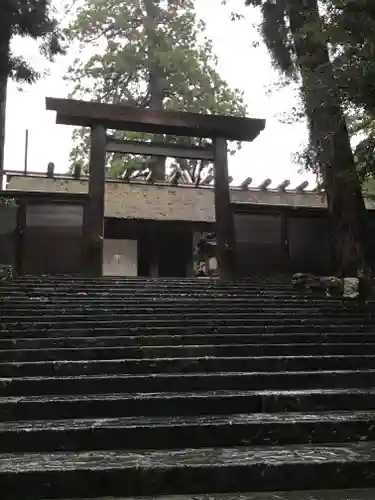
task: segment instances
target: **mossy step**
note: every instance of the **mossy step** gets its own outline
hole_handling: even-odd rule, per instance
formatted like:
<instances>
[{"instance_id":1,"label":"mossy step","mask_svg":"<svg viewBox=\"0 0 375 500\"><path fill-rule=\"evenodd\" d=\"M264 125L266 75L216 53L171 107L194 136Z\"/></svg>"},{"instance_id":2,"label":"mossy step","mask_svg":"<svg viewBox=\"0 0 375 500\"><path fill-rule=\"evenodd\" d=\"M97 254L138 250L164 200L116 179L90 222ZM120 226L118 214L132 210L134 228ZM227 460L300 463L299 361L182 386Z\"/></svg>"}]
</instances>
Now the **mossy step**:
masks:
<instances>
[{"instance_id":1,"label":"mossy step","mask_svg":"<svg viewBox=\"0 0 375 500\"><path fill-rule=\"evenodd\" d=\"M157 334L144 336L140 335L104 335L96 336L94 332L91 336L58 336L57 331L49 332L45 337L21 337L0 335L0 348L14 351L32 349L88 348L95 347L125 347L132 346L137 348L145 346L153 347L174 346L204 345L229 346L234 344L257 345L261 346L276 345L304 346L307 348L317 346L336 346L354 344L358 344L368 348L371 354L371 347L375 340L374 333L328 333L324 332L308 333L288 333L238 334L234 333L226 334L177 334L163 335Z\"/></svg>"},{"instance_id":2,"label":"mossy step","mask_svg":"<svg viewBox=\"0 0 375 500\"><path fill-rule=\"evenodd\" d=\"M118 336L137 335L141 337L159 335L186 335L205 334L233 335L237 334L252 335L271 334L275 335L284 334L298 334L322 336L333 333L342 334L355 334L359 337L363 334L370 333L374 335L375 324L340 324L333 325L325 323L318 325L308 325L298 322L294 325L288 324L267 324L249 325L244 323L237 325L219 323L213 324L205 322L195 325L188 321L184 324L176 321L176 325L171 325L165 321L155 325L151 325L147 322L130 325L121 321L111 324L107 322L90 322L72 323L68 322L55 324L32 322L34 323L0 324L1 338L13 337L14 339L18 337L39 338L44 336L48 338L65 336L70 337L76 336L80 337L105 336L120 335Z\"/></svg>"},{"instance_id":3,"label":"mossy step","mask_svg":"<svg viewBox=\"0 0 375 500\"><path fill-rule=\"evenodd\" d=\"M324 389L332 389L345 387L349 389L375 387L375 370L332 370L334 371L296 372L262 372L244 373L240 372L198 373L190 373L131 375L106 375L51 377L13 377L0 379L0 396L54 395L65 394L77 395L115 393L127 392L131 393L144 392L181 392L219 390L273 390Z\"/></svg>"},{"instance_id":4,"label":"mossy step","mask_svg":"<svg viewBox=\"0 0 375 500\"><path fill-rule=\"evenodd\" d=\"M103 311L72 311L58 308L54 310L40 312L36 310L14 312L10 314L2 310L1 322L5 324L16 324L37 322L43 324L47 323L52 325L60 322L83 323L91 324L96 321L100 324L108 323L109 325L119 322L125 324L156 324L163 322L170 324L181 322L188 322L196 324L201 324L206 322L226 324L229 322L235 324L241 323L250 325L263 324L292 324L300 323L312 325L331 324L375 324L375 313L367 314L352 312L326 313L322 311L312 313L298 309L287 312L282 310L268 312L259 310L251 311L245 309L233 311L222 308L220 312L207 310L195 310L195 312L182 310L180 308L168 311L140 311L136 308L124 311L115 309Z\"/></svg>"},{"instance_id":5,"label":"mossy step","mask_svg":"<svg viewBox=\"0 0 375 500\"><path fill-rule=\"evenodd\" d=\"M47 421L42 420L0 423L1 452L40 452L89 450L144 449L193 448L235 446L283 445L332 442L375 441L375 412L345 412L264 414L214 415L183 417L129 417L94 419L79 419Z\"/></svg>"},{"instance_id":6,"label":"mossy step","mask_svg":"<svg viewBox=\"0 0 375 500\"><path fill-rule=\"evenodd\" d=\"M137 374L178 373L231 372L264 372L344 370L370 370L375 369L375 355L345 355L270 356L250 357L227 357L205 356L201 357L149 358L136 359L132 358L96 360L91 359L85 360L63 360L20 362L0 362L0 377L51 376L109 375L114 374Z\"/></svg>"},{"instance_id":7,"label":"mossy step","mask_svg":"<svg viewBox=\"0 0 375 500\"><path fill-rule=\"evenodd\" d=\"M347 489L345 490L315 490L293 491L238 493L226 494L186 495L161 496L145 497L137 497L117 498L119 497L96 498L91 500L375 500L375 489Z\"/></svg>"},{"instance_id":8,"label":"mossy step","mask_svg":"<svg viewBox=\"0 0 375 500\"><path fill-rule=\"evenodd\" d=\"M331 355L375 355L375 343L366 344L358 343L348 343L336 344L332 343L310 344L301 343L297 344L242 344L220 345L210 344L196 345L192 344L182 345L159 345L125 346L118 343L111 346L94 346L89 343L85 346L67 347L57 347L51 342L50 347L32 348L17 348L17 341L13 349L1 349L2 345L0 342L0 361L15 362L50 361L55 360L90 360L121 359L166 358L206 357L261 356L296 356ZM23 342L18 343L22 346Z\"/></svg>"},{"instance_id":9,"label":"mossy step","mask_svg":"<svg viewBox=\"0 0 375 500\"><path fill-rule=\"evenodd\" d=\"M364 410L373 410L375 406L375 389L323 389L294 390L232 391L219 390L205 391L110 394L25 396L0 397L0 421L35 420L42 418L50 420L68 418L116 418L120 416L190 416L197 415L228 414L228 410L234 413L270 413L340 411L349 409Z\"/></svg>"},{"instance_id":10,"label":"mossy step","mask_svg":"<svg viewBox=\"0 0 375 500\"><path fill-rule=\"evenodd\" d=\"M3 500L14 500L22 498L64 498L104 496L147 496L180 494L224 493L253 490L268 491L271 483L274 490L298 490L319 487L323 489L364 488L373 486L375 470L375 442L362 442L339 445L310 445L227 448L213 448L149 451L106 451L4 454L0 456L0 488Z\"/></svg>"}]
</instances>

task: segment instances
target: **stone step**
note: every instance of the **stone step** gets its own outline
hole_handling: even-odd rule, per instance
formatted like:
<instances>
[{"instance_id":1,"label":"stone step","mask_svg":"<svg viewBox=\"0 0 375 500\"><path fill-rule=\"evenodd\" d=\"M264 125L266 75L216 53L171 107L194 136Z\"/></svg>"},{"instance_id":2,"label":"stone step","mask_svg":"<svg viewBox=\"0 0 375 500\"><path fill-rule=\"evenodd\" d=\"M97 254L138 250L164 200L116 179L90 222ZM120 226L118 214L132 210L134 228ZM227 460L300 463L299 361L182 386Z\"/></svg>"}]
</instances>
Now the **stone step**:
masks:
<instances>
[{"instance_id":1,"label":"stone step","mask_svg":"<svg viewBox=\"0 0 375 500\"><path fill-rule=\"evenodd\" d=\"M375 441L375 411L361 412L348 412L306 413L215 415L184 417L133 417L44 421L45 420L0 423L1 453L97 450L124 450L223 447L302 444L311 443L333 443L363 441Z\"/></svg>"},{"instance_id":2,"label":"stone step","mask_svg":"<svg viewBox=\"0 0 375 500\"><path fill-rule=\"evenodd\" d=\"M1 377L0 382L0 396L69 395L101 394L120 393L125 391L129 393L142 392L177 392L228 390L266 390L331 389L341 388L345 387L354 389L375 387L375 370L362 370L308 371L254 372L182 373L158 373L131 375L95 375L36 377L29 376L21 377Z\"/></svg>"},{"instance_id":3,"label":"stone step","mask_svg":"<svg viewBox=\"0 0 375 500\"><path fill-rule=\"evenodd\" d=\"M182 319L168 319L168 317L158 319L150 318L145 319L121 318L108 320L88 318L72 318L68 316L60 319L52 318L48 320L46 316L32 319L22 318L8 320L2 319L1 329L3 333L15 330L31 332L39 331L84 330L88 335L92 332L109 331L116 329L125 332L139 331L146 334L150 331L155 332L168 332L172 331L176 333L185 331L194 333L213 332L217 329L235 333L261 333L266 331L271 332L302 332L308 329L315 331L342 331L363 332L375 330L375 318L358 319L334 318L328 323L328 318L297 318L291 319L287 318L279 319L238 319L229 317L220 319L214 317L193 319L189 318Z\"/></svg>"},{"instance_id":4,"label":"stone step","mask_svg":"<svg viewBox=\"0 0 375 500\"><path fill-rule=\"evenodd\" d=\"M122 498L96 498L91 500L373 500L375 497L375 489L347 489L343 490L311 490L267 492L239 493L224 494L206 495L184 495L141 497L136 498L132 497Z\"/></svg>"},{"instance_id":5,"label":"stone step","mask_svg":"<svg viewBox=\"0 0 375 500\"><path fill-rule=\"evenodd\" d=\"M23 315L37 315L41 313L48 315L55 314L60 316L68 314L77 315L88 314L93 315L118 314L154 314L158 315L173 314L181 315L181 307L172 304L154 303L144 304L140 303L131 305L123 301L117 304L112 302L105 305L101 303L93 304L87 302L80 305L75 302L66 303L61 310L61 303L29 301L29 303L8 305L2 304L2 313L4 316ZM228 315L237 315L250 314L255 316L260 315L270 315L293 316L298 315L302 316L307 315L327 315L335 317L345 315L358 318L365 316L375 316L373 308L357 306L323 307L310 306L308 303L305 307L297 309L289 306L277 307L267 302L263 305L255 305L250 304L242 305L225 305L225 313ZM183 308L183 312L188 315L207 314L224 314L223 307L219 305L210 304L197 310L197 304L186 304Z\"/></svg>"},{"instance_id":6,"label":"stone step","mask_svg":"<svg viewBox=\"0 0 375 500\"><path fill-rule=\"evenodd\" d=\"M254 284L240 283L237 285L221 283L212 284L195 282L193 283L179 283L162 285L158 284L132 283L128 282L118 283L111 282L90 284L90 283L69 284L61 283L29 283L21 284L17 283L4 283L0 286L0 290L6 293L9 291L14 292L27 293L30 291L42 291L59 292L63 291L76 293L88 291L105 292L108 290L115 292L140 292L144 291L155 294L168 292L173 293L184 293L188 289L193 293L197 293L201 292L206 293L235 293L244 291L254 293L299 293L299 291L293 288L292 284L272 286L263 286L259 284ZM309 291L301 290L302 293L309 293Z\"/></svg>"},{"instance_id":7,"label":"stone step","mask_svg":"<svg viewBox=\"0 0 375 500\"><path fill-rule=\"evenodd\" d=\"M244 282L246 281L231 282L215 280L210 281L206 280L178 280L166 282L158 281L147 281L143 280L133 281L128 277L121 281L115 280L83 282L78 280L73 282L63 281L23 281L16 280L12 281L5 281L1 283L0 287L6 289L12 288L21 290L34 289L67 289L71 290L100 289L111 289L115 290L122 289L133 289L138 290L142 289L153 290L180 290L178 289L207 290L211 291L220 290L228 290L245 289L254 291L263 290L267 291L271 290L276 291L289 291L294 289L292 281L281 283L266 283Z\"/></svg>"},{"instance_id":8,"label":"stone step","mask_svg":"<svg viewBox=\"0 0 375 500\"><path fill-rule=\"evenodd\" d=\"M93 280L95 279L76 279L72 280L56 279L49 279L35 280L15 279L12 284L16 287L73 287L77 288L82 287L132 287L165 288L172 289L176 287L203 288L237 288L246 287L252 289L256 288L275 289L286 289L292 287L292 279L281 281L269 282L250 280L226 281L214 279L201 279L191 278L164 280L163 278L151 279L146 279L127 277L119 278L112 278L108 277L107 279ZM4 281L3 286L7 287L10 283Z\"/></svg>"},{"instance_id":9,"label":"stone step","mask_svg":"<svg viewBox=\"0 0 375 500\"><path fill-rule=\"evenodd\" d=\"M258 285L240 284L236 286L223 284L214 286L209 284L203 284L199 285L187 283L163 286L143 284L131 284L127 283L119 284L109 283L100 285L96 284L92 285L88 284L77 285L73 284L69 285L61 284L24 284L4 283L0 285L0 291L5 294L10 293L16 293L25 294L37 292L60 293L105 293L109 291L114 294L119 293L125 293L129 294L133 293L162 294L167 292L173 294L184 294L188 289L192 294L200 293L213 295L222 293L229 294L247 293L255 295L260 294L271 295L269 294L282 295L286 295L290 294L310 296L314 295L318 296L324 294L324 289L316 290L299 290L294 288L291 284L283 286L264 286Z\"/></svg>"},{"instance_id":10,"label":"stone step","mask_svg":"<svg viewBox=\"0 0 375 500\"><path fill-rule=\"evenodd\" d=\"M1 335L0 344L0 486L3 500L54 498L131 497L180 494L200 500L349 500L345 487L374 488L375 467L375 301L365 305L339 299L326 299L323 293L299 293L291 287L290 279L271 284L255 280L225 283L216 280L86 279L29 277L14 283L0 284ZM368 500L373 491L352 492L352 500ZM308 488L322 488L316 499ZM265 491L261 493L239 495L238 491ZM277 499L278 491L291 491ZM184 500L170 497L163 500Z\"/></svg>"},{"instance_id":11,"label":"stone step","mask_svg":"<svg viewBox=\"0 0 375 500\"><path fill-rule=\"evenodd\" d=\"M116 296L129 295L163 296L164 295L179 296L181 297L189 295L224 296L240 295L247 296L276 296L285 297L289 296L304 297L320 297L324 296L324 290L298 290L290 286L286 288L258 287L243 286L221 287L195 287L187 284L179 287L173 287L167 286L163 287L129 286L124 285L118 286L109 285L103 286L89 286L83 287L77 286L41 285L31 286L33 285L18 286L12 283L2 283L0 286L0 293L5 296L24 296L36 294L41 294L57 296L78 295L87 296L96 295L105 296L112 295Z\"/></svg>"},{"instance_id":12,"label":"stone step","mask_svg":"<svg viewBox=\"0 0 375 500\"><path fill-rule=\"evenodd\" d=\"M101 496L183 494L224 493L253 490L268 492L271 484L273 490L296 490L320 487L324 489L351 488L354 482L357 487L372 487L375 470L375 443L366 442L361 443L318 445L299 445L279 447L269 446L265 447L215 448L143 451L107 451L12 454L0 455L0 486L3 500L15 500L22 498L68 498Z\"/></svg>"},{"instance_id":13,"label":"stone step","mask_svg":"<svg viewBox=\"0 0 375 500\"><path fill-rule=\"evenodd\" d=\"M48 321L64 320L72 317L72 321L85 319L96 318L108 321L112 318L117 319L129 319L140 320L151 317L157 319L179 320L188 318L194 320L200 319L204 320L217 318L222 319L230 318L236 321L240 320L257 322L263 319L268 322L274 319L278 321L282 320L295 321L299 319L307 322L311 320L318 321L330 319L334 321L346 320L350 322L375 320L375 311L371 310L366 311L347 308L346 310L338 308L334 311L321 308L311 308L306 310L291 308L258 307L246 308L200 308L194 307L186 308L174 307L166 308L142 307L137 306L133 308L127 307L119 307L97 308L89 306L79 309L66 308L62 309L56 306L48 308L41 307L35 308L31 306L27 309L14 310L8 311L2 308L2 321L12 321L21 317L23 321L36 321L43 313L43 320Z\"/></svg>"},{"instance_id":14,"label":"stone step","mask_svg":"<svg viewBox=\"0 0 375 500\"><path fill-rule=\"evenodd\" d=\"M110 302L106 303L85 301L80 303L75 301L66 304L50 301L31 301L22 303L14 303L9 306L5 303L1 305L4 315L13 315L19 313L27 315L38 314L42 312L48 315L57 314L102 314L112 313L117 314L181 314L182 303L167 303L156 301L129 303L123 300L119 303ZM183 305L183 311L190 315L220 313L235 314L263 314L268 315L272 314L287 315L312 315L323 314L337 316L344 315L358 317L365 316L374 317L374 311L372 306L362 306L353 304L340 306L322 305L318 306L310 303L305 303L297 308L289 303L280 305L266 301L257 304L249 303L217 304L213 301L208 304L192 303Z\"/></svg>"},{"instance_id":15,"label":"stone step","mask_svg":"<svg viewBox=\"0 0 375 500\"><path fill-rule=\"evenodd\" d=\"M267 333L275 337L279 335L291 334L306 335L313 335L318 337L336 333L340 336L349 334L357 336L373 333L375 329L373 325L329 325L304 325L300 323L296 325L261 325L257 326L249 325L245 326L219 325L204 325L196 326L192 325L176 326L163 325L150 327L149 325L144 326L132 326L124 325L111 327L97 323L90 326L84 324L78 326L66 324L55 325L32 323L18 324L11 327L7 324L0 324L0 330L3 337L11 337L15 339L19 337L38 338L45 336L51 338L65 336L71 337L112 336L139 336L143 338L155 336L186 336L199 334L204 336L208 335L219 334L223 336L241 335L245 336L258 335Z\"/></svg>"},{"instance_id":16,"label":"stone step","mask_svg":"<svg viewBox=\"0 0 375 500\"><path fill-rule=\"evenodd\" d=\"M289 295L311 296L312 295L321 296L323 289L319 290L297 289L290 285L286 286L263 287L260 285L253 285L241 284L237 286L229 285L218 285L214 286L209 284L197 286L188 283L170 286L170 285L159 286L155 285L134 284L116 284L110 283L99 285L78 285L44 284L31 284L19 285L9 282L0 284L0 292L5 294L9 293L14 294L25 294L37 292L56 294L66 293L79 294L89 294L93 293L106 294L108 293L121 294L143 293L151 295L170 294L184 295L188 291L194 294L200 293L213 295L218 294L245 294L256 295L260 294Z\"/></svg>"},{"instance_id":17,"label":"stone step","mask_svg":"<svg viewBox=\"0 0 375 500\"><path fill-rule=\"evenodd\" d=\"M201 298L202 304L217 303L228 303L267 304L268 301L275 304L286 304L290 303L302 306L312 304L331 306L361 307L368 308L375 303L373 300L363 303L343 298L326 297L323 293L306 295L294 293L275 294L275 293L266 294L262 293L198 293L155 293L151 294L146 292L101 292L96 293L95 291L78 293L68 292L53 293L48 291L38 291L20 294L22 293L11 292L6 293L0 289L1 299L0 303L9 304L12 302L27 304L28 301L36 303L51 302L60 302L68 304L71 299L77 300L78 304L87 302L108 304L112 298L114 303L119 304L126 298L132 303L140 301L162 303L197 303Z\"/></svg>"},{"instance_id":18,"label":"stone step","mask_svg":"<svg viewBox=\"0 0 375 500\"><path fill-rule=\"evenodd\" d=\"M286 356L240 357L211 357L165 358L121 359L64 361L56 360L50 361L18 362L0 362L0 377L45 376L64 376L125 374L168 373L227 372L245 372L254 371L258 372L293 371L345 370L366 369L375 369L375 355L322 355L318 356Z\"/></svg>"},{"instance_id":19,"label":"stone step","mask_svg":"<svg viewBox=\"0 0 375 500\"><path fill-rule=\"evenodd\" d=\"M308 344L304 343L294 344L256 344L204 345L164 345L154 346L150 345L134 346L122 346L117 342L111 346L94 346L89 344L67 348L59 347L53 347L53 342L50 343L50 347L28 348L20 348L22 342L16 341L12 349L1 349L2 345L0 342L0 361L17 362L49 361L56 360L87 360L124 359L161 358L170 357L175 358L198 357L227 357L250 356L260 357L265 356L296 356L337 355L375 355L375 343L366 344L358 343L344 343Z\"/></svg>"},{"instance_id":20,"label":"stone step","mask_svg":"<svg viewBox=\"0 0 375 500\"><path fill-rule=\"evenodd\" d=\"M224 334L216 333L211 334L161 335L157 334L149 335L118 335L107 336L103 335L97 336L97 332L92 332L91 336L58 336L56 331L48 331L45 337L10 337L0 336L0 348L6 350L41 349L68 348L73 349L77 348L114 347L118 348L131 346L144 347L158 346L163 348L165 346L178 346L202 345L229 346L233 344L257 345L261 346L274 345L288 345L309 349L311 345L312 352L316 348L332 345L338 347L342 344L360 344L369 349L371 355L371 347L375 340L374 333L352 333L348 332L332 333L319 332L311 333L286 333L240 334L234 333Z\"/></svg>"},{"instance_id":21,"label":"stone step","mask_svg":"<svg viewBox=\"0 0 375 500\"><path fill-rule=\"evenodd\" d=\"M327 297L323 294L312 294L306 295L294 293L275 294L275 293L266 294L260 293L198 293L155 293L151 294L146 292L101 292L96 293L95 291L78 293L68 292L54 293L47 291L38 291L26 293L4 293L0 288L1 299L1 303L8 304L12 304L10 302L27 304L27 301L36 303L41 302L60 302L68 304L70 299L74 298L79 303L91 302L109 304L112 297L115 304L120 304L126 298L135 304L139 299L146 302L175 303L182 303L186 300L187 304L199 302L200 297L203 304L209 304L210 302L219 303L262 303L287 304L291 301L292 303L302 305L313 304L331 306L331 307L341 305L348 307L361 307L368 308L375 303L373 299L365 303L357 302L349 299L341 298Z\"/></svg>"},{"instance_id":22,"label":"stone step","mask_svg":"<svg viewBox=\"0 0 375 500\"><path fill-rule=\"evenodd\" d=\"M358 411L375 409L375 389L368 389L328 389L244 391L227 391L169 392L122 394L112 394L56 396L21 396L0 398L0 421L37 420L42 418L46 420L74 418L113 418L131 416L190 416L220 414L236 413L240 414L257 413L306 412L340 411L352 408Z\"/></svg>"},{"instance_id":23,"label":"stone step","mask_svg":"<svg viewBox=\"0 0 375 500\"><path fill-rule=\"evenodd\" d=\"M136 327L160 327L164 325L168 327L190 325L198 328L203 325L220 326L230 326L258 327L296 326L319 327L326 326L328 322L330 327L345 325L345 327L359 327L371 326L375 328L375 316L369 315L355 316L348 314L336 316L325 314L312 315L292 314L285 315L281 314L251 313L233 314L223 313L186 313L182 312L171 314L157 314L153 313L145 314L129 313L125 314L108 312L98 315L93 315L88 312L84 314L49 314L19 315L15 314L11 316L2 315L1 319L3 328L26 327L30 325L43 327L62 327L66 325L73 327L85 327L90 328L104 326L112 327L125 326L129 328Z\"/></svg>"},{"instance_id":24,"label":"stone step","mask_svg":"<svg viewBox=\"0 0 375 500\"><path fill-rule=\"evenodd\" d=\"M96 283L104 283L108 282L113 283L151 283L172 285L174 283L197 283L228 284L234 285L243 283L254 284L261 284L264 286L273 286L291 283L291 276L289 275L270 277L265 276L243 277L233 280L222 280L216 276L198 278L196 277L162 277L140 276L112 276L90 277L80 275L74 276L68 275L62 276L50 275L39 276L33 275L16 276L15 283L39 282L46 283L87 283L91 284Z\"/></svg>"},{"instance_id":25,"label":"stone step","mask_svg":"<svg viewBox=\"0 0 375 500\"><path fill-rule=\"evenodd\" d=\"M19 301L0 301L1 308L8 314L14 314L17 309L27 314L43 310L49 314L62 310L71 313L90 311L128 313L132 311L139 314L152 312L159 313L167 312L178 313L185 307L187 311L205 313L213 312L244 313L290 313L294 310L296 314L317 312L324 313L333 313L337 315L345 314L374 316L373 304L360 305L353 301L347 301L340 304L332 304L328 302L307 301L295 302L291 300L279 301L263 299L248 301L241 299L215 300L215 299L204 301L190 299L189 301L171 300L165 300L157 298L143 299L136 299L125 296L120 301L88 300L80 300L72 297L69 302L63 302L58 299L44 297L32 298L25 298Z\"/></svg>"}]
</instances>

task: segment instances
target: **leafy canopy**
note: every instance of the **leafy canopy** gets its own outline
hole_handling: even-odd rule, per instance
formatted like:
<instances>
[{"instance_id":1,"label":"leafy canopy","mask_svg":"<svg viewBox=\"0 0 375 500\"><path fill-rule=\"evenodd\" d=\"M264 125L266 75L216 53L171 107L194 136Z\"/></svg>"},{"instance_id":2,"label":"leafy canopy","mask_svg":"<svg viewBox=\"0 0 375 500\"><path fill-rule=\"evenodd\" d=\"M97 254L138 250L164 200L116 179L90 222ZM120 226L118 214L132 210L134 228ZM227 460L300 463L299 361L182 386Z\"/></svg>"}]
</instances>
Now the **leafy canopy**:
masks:
<instances>
[{"instance_id":1,"label":"leafy canopy","mask_svg":"<svg viewBox=\"0 0 375 500\"><path fill-rule=\"evenodd\" d=\"M337 88L350 131L357 144L354 152L358 170L363 181L375 174L374 148L375 144L374 126L375 114L375 3L371 0L320 0L319 4L322 23L318 26L313 23L305 23L303 34L324 44L328 47ZM246 4L260 8L262 13L262 22L259 28L260 33L269 51L274 66L286 78L286 82L301 83L294 42L290 26L289 12L294 0L246 0ZM316 168L316 155L311 147L297 156L303 165L319 174ZM304 89L301 84L301 100L300 107L295 110L295 119L300 120ZM307 5L312 3L308 0Z\"/></svg>"},{"instance_id":2,"label":"leafy canopy","mask_svg":"<svg viewBox=\"0 0 375 500\"><path fill-rule=\"evenodd\" d=\"M244 116L246 112L242 92L229 86L220 76L217 70L217 61L211 42L205 34L205 24L196 17L193 0L86 0L68 29L68 36L73 41L77 39L82 48L80 55L73 63L67 77L74 85L72 96L110 103L120 103L137 106L153 106L156 98L160 107L167 110L175 110ZM134 156L120 157L112 154L108 163L110 177L133 176L147 176L149 161ZM89 143L87 129L74 131L75 146L71 153L72 164L79 164L87 168L88 149ZM188 171L198 183L201 173L207 170L208 165L192 161L180 160L173 163L173 167ZM153 135L117 133L118 138L153 140ZM181 142L192 145L203 144L200 140L168 138L172 143ZM84 58L84 49L89 45L94 51ZM157 73L157 84L153 78ZM150 2L153 12L151 16Z\"/></svg>"},{"instance_id":3,"label":"leafy canopy","mask_svg":"<svg viewBox=\"0 0 375 500\"><path fill-rule=\"evenodd\" d=\"M11 40L15 37L29 37L40 42L39 48L42 55L50 59L55 55L62 52L62 48L61 44L62 38L57 26L57 22L53 15L51 4L51 0L1 0L0 7L0 75L10 77L16 81L21 82L33 83L40 75L33 68L27 60L22 55L13 53L10 48Z\"/></svg>"}]
</instances>

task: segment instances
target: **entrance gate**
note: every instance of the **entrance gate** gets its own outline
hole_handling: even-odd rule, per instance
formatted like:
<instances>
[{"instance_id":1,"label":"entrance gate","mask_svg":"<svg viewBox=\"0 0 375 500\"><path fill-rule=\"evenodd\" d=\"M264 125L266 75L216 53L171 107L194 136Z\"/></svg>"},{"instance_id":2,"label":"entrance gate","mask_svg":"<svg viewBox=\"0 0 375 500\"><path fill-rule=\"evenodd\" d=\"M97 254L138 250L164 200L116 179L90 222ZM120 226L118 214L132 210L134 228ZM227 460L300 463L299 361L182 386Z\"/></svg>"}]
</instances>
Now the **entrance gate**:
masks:
<instances>
[{"instance_id":1,"label":"entrance gate","mask_svg":"<svg viewBox=\"0 0 375 500\"><path fill-rule=\"evenodd\" d=\"M230 202L228 175L227 141L253 141L265 126L265 120L235 117L155 110L119 105L64 99L46 98L47 109L57 112L57 123L91 128L91 142L89 172L89 200L84 226L84 251L85 273L92 276L102 276L104 225L105 166L107 153L130 154L205 160L214 162L216 234L219 267L222 278L232 278L235 274L235 238L233 217ZM187 147L162 143L147 143L118 140L107 135L107 129L131 131L161 135L207 138L212 140L211 147Z\"/></svg>"}]
</instances>

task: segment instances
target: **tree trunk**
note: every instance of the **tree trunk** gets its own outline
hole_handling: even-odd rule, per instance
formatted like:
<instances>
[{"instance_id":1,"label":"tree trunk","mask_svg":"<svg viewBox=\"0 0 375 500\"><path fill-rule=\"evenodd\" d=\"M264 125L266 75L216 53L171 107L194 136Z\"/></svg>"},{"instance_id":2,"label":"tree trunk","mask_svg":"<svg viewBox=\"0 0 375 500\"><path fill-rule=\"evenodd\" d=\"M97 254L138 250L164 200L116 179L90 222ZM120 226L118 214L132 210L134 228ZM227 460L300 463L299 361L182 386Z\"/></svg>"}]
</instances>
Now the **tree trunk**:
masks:
<instances>
[{"instance_id":1,"label":"tree trunk","mask_svg":"<svg viewBox=\"0 0 375 500\"><path fill-rule=\"evenodd\" d=\"M309 123L310 139L316 155L316 160L322 174L332 226L332 240L336 271L339 276L349 276L368 277L370 273L367 256L367 215L359 179L357 174L346 123L343 113L326 42L319 39L324 31L317 0L288 0L290 25L297 55L297 60L301 73L305 108Z\"/></svg>"},{"instance_id":2,"label":"tree trunk","mask_svg":"<svg viewBox=\"0 0 375 500\"><path fill-rule=\"evenodd\" d=\"M0 33L0 191L3 187L4 169L4 160L5 138L6 114L7 87L9 72L9 58L10 36L6 29L4 33L1 28Z\"/></svg>"},{"instance_id":3,"label":"tree trunk","mask_svg":"<svg viewBox=\"0 0 375 500\"><path fill-rule=\"evenodd\" d=\"M144 27L148 41L149 51L148 55L149 61L149 86L150 100L149 104L150 108L158 110L163 110L163 105L165 94L165 90L164 71L160 64L158 53L160 49L160 42L157 30L157 21L160 10L158 4L158 0L144 0L146 15L144 21ZM152 159L150 166L152 170L152 176L153 180L164 181L166 174L166 158L161 157L157 157ZM155 139L164 141L164 137L160 136Z\"/></svg>"},{"instance_id":4,"label":"tree trunk","mask_svg":"<svg viewBox=\"0 0 375 500\"><path fill-rule=\"evenodd\" d=\"M5 168L4 163L5 139L6 115L6 109L7 87L7 82L8 78L0 75L0 190L3 189L4 169Z\"/></svg>"}]
</instances>

